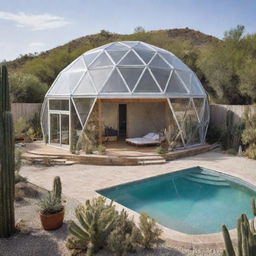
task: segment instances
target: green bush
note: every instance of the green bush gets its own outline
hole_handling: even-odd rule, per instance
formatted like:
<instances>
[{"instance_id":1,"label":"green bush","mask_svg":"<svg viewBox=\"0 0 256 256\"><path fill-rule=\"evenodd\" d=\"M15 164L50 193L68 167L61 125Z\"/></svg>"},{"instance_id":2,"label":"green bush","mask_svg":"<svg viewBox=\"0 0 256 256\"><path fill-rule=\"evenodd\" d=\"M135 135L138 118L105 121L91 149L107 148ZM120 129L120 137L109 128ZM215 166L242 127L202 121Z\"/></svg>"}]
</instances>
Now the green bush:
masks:
<instances>
[{"instance_id":1,"label":"green bush","mask_svg":"<svg viewBox=\"0 0 256 256\"><path fill-rule=\"evenodd\" d=\"M98 153L101 155L107 154L106 153L106 147L102 145L98 145L97 148Z\"/></svg>"},{"instance_id":2,"label":"green bush","mask_svg":"<svg viewBox=\"0 0 256 256\"><path fill-rule=\"evenodd\" d=\"M40 113L35 113L33 117L33 118L30 119L28 123L29 123L30 128L32 128L34 132L34 137L37 138L42 138L42 133L40 119Z\"/></svg>"},{"instance_id":3,"label":"green bush","mask_svg":"<svg viewBox=\"0 0 256 256\"><path fill-rule=\"evenodd\" d=\"M14 123L14 134L15 138L23 138L25 133L29 128L29 125L27 121L22 117L18 118Z\"/></svg>"},{"instance_id":4,"label":"green bush","mask_svg":"<svg viewBox=\"0 0 256 256\"><path fill-rule=\"evenodd\" d=\"M31 74L15 73L11 74L10 75L10 81L11 89L10 87L11 98L12 102L18 103L22 102L33 103L40 103L43 101L45 94L48 90L48 86L44 83L43 83L35 76Z\"/></svg>"},{"instance_id":5,"label":"green bush","mask_svg":"<svg viewBox=\"0 0 256 256\"><path fill-rule=\"evenodd\" d=\"M140 245L144 247L145 249L149 249L153 248L154 245L158 245L158 244L160 241L160 236L162 232L162 231L157 225L154 219L150 217L147 213L141 213L140 219L139 228L141 232L141 236L139 241Z\"/></svg>"},{"instance_id":6,"label":"green bush","mask_svg":"<svg viewBox=\"0 0 256 256\"><path fill-rule=\"evenodd\" d=\"M164 154L167 153L167 149L165 148L161 145L160 146L156 148L156 153L162 155L160 154Z\"/></svg>"},{"instance_id":7,"label":"green bush","mask_svg":"<svg viewBox=\"0 0 256 256\"><path fill-rule=\"evenodd\" d=\"M256 159L256 113L251 113L248 109L245 113L245 128L242 134L242 141L243 143L247 148L245 152L245 155L249 157L249 158Z\"/></svg>"},{"instance_id":8,"label":"green bush","mask_svg":"<svg viewBox=\"0 0 256 256\"><path fill-rule=\"evenodd\" d=\"M107 243L109 249L114 255L119 256L125 255L128 252L135 252L136 248L137 248L139 239L141 236L140 231L136 226L133 221L128 218L128 215L126 211L122 210L120 214L117 218L115 224L115 228L110 234L108 238Z\"/></svg>"}]
</instances>

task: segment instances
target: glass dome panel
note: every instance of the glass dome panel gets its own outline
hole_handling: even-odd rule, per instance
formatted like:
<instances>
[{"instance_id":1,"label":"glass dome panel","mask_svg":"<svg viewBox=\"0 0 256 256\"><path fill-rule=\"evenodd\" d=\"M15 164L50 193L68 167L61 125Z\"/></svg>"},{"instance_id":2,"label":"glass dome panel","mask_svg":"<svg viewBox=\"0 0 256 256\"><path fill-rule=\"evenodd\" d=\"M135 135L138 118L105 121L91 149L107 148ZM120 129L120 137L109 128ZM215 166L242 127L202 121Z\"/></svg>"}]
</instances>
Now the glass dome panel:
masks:
<instances>
[{"instance_id":1,"label":"glass dome panel","mask_svg":"<svg viewBox=\"0 0 256 256\"><path fill-rule=\"evenodd\" d=\"M133 51L131 51L120 61L119 65L124 65L128 66L137 65L143 65L142 61L139 59Z\"/></svg>"},{"instance_id":2,"label":"glass dome panel","mask_svg":"<svg viewBox=\"0 0 256 256\"><path fill-rule=\"evenodd\" d=\"M158 87L153 78L147 68L144 73L140 79L140 80L137 86L134 91L135 92L144 92L148 93L153 92L160 92L159 88Z\"/></svg>"},{"instance_id":3,"label":"glass dome panel","mask_svg":"<svg viewBox=\"0 0 256 256\"><path fill-rule=\"evenodd\" d=\"M107 81L103 87L101 91L102 93L106 93L117 92L124 93L129 92L125 84L118 71L115 69L112 73Z\"/></svg>"},{"instance_id":4,"label":"glass dome panel","mask_svg":"<svg viewBox=\"0 0 256 256\"><path fill-rule=\"evenodd\" d=\"M128 86L131 91L133 90L138 80L141 75L144 68L128 68L120 67L118 68L126 82Z\"/></svg>"},{"instance_id":5,"label":"glass dome panel","mask_svg":"<svg viewBox=\"0 0 256 256\"><path fill-rule=\"evenodd\" d=\"M73 94L80 95L95 94L97 93L89 76L89 75L88 71L83 77L79 83L77 87L73 93Z\"/></svg>"},{"instance_id":6,"label":"glass dome panel","mask_svg":"<svg viewBox=\"0 0 256 256\"><path fill-rule=\"evenodd\" d=\"M89 72L92 78L94 85L99 93L104 84L110 74L112 70L112 68L104 68L106 69L101 69L89 70Z\"/></svg>"}]
</instances>

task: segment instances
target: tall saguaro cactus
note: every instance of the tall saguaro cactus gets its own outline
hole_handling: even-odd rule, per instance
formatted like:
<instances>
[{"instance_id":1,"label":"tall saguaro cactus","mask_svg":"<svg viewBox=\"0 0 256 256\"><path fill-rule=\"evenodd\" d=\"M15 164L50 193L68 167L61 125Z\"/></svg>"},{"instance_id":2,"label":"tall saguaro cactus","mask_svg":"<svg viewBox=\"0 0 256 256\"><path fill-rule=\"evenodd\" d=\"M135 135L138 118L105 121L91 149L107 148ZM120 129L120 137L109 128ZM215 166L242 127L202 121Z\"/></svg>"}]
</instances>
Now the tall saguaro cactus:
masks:
<instances>
[{"instance_id":1,"label":"tall saguaro cactus","mask_svg":"<svg viewBox=\"0 0 256 256\"><path fill-rule=\"evenodd\" d=\"M6 66L2 66L0 73L0 238L4 237L8 237L15 232L14 202L15 170L14 151L14 146L13 127L12 116L10 106L9 88L8 81L8 74Z\"/></svg>"}]
</instances>

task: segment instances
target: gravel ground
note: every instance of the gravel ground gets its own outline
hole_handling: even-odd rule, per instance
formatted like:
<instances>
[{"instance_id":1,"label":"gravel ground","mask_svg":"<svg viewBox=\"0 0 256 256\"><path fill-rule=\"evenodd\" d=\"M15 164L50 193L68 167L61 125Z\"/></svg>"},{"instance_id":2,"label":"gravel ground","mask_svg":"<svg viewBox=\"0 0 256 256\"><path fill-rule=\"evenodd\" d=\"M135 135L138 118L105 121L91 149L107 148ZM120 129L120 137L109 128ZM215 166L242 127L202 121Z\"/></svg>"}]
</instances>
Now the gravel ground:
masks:
<instances>
[{"instance_id":1,"label":"gravel ground","mask_svg":"<svg viewBox=\"0 0 256 256\"><path fill-rule=\"evenodd\" d=\"M65 245L65 241L68 235L67 224L66 225L67 220L74 219L74 209L79 203L75 200L70 198L66 198L65 213L65 223L61 228L55 231L46 231L41 228L41 226L38 214L38 198L31 198L25 197L24 200L15 203L16 213L16 221L21 225L21 232L8 239L0 239L0 256L68 256L70 254ZM134 256L138 255L139 256L181 256L185 255L190 256L217 256L221 255L221 251L210 249L187 249L181 248L165 243L161 247L149 252L139 251L135 254L130 254ZM112 254L106 251L102 251L97 254L99 256L111 256ZM37 188L39 192L39 197L42 197L47 191Z\"/></svg>"}]
</instances>

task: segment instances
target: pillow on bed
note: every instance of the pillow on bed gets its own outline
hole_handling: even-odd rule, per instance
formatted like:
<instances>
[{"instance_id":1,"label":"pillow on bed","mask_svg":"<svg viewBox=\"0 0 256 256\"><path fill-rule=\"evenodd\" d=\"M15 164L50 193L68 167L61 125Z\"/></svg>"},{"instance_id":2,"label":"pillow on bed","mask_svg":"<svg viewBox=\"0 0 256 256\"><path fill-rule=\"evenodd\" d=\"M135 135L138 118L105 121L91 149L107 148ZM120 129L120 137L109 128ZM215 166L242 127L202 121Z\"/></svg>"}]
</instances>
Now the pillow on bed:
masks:
<instances>
[{"instance_id":1,"label":"pillow on bed","mask_svg":"<svg viewBox=\"0 0 256 256\"><path fill-rule=\"evenodd\" d=\"M143 138L148 139L152 139L153 137L154 135L155 137L155 133L149 133L144 136L143 137Z\"/></svg>"},{"instance_id":2,"label":"pillow on bed","mask_svg":"<svg viewBox=\"0 0 256 256\"><path fill-rule=\"evenodd\" d=\"M160 137L159 134L153 134L155 135L151 138L156 141L157 139L158 141Z\"/></svg>"}]
</instances>

